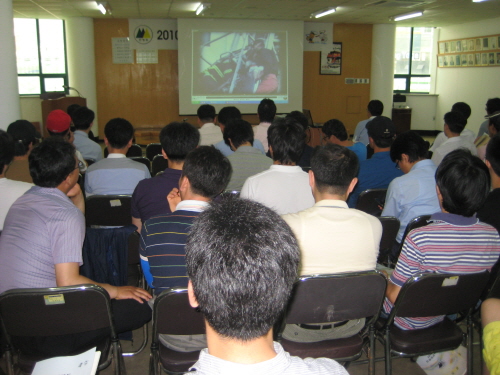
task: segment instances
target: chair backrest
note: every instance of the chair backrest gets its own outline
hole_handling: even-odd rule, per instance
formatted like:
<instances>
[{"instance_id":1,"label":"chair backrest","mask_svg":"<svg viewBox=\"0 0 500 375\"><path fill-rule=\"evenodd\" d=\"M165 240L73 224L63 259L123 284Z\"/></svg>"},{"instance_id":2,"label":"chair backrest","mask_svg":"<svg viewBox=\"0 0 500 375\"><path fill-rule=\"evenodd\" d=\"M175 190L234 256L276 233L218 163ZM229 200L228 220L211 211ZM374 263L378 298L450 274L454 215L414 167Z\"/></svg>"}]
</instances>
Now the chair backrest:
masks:
<instances>
[{"instance_id":1,"label":"chair backrest","mask_svg":"<svg viewBox=\"0 0 500 375\"><path fill-rule=\"evenodd\" d=\"M387 189L368 189L362 192L361 192L356 203L356 207L355 208L362 211L375 216L380 216L383 209L379 208L384 206Z\"/></svg>"},{"instance_id":2,"label":"chair backrest","mask_svg":"<svg viewBox=\"0 0 500 375\"><path fill-rule=\"evenodd\" d=\"M164 159L163 155L157 155L153 158L151 170L152 172L152 176L156 176L158 172L163 171L168 167L168 160Z\"/></svg>"},{"instance_id":3,"label":"chair backrest","mask_svg":"<svg viewBox=\"0 0 500 375\"><path fill-rule=\"evenodd\" d=\"M100 226L123 226L132 224L131 215L131 195L94 195L86 198L86 212L85 214L87 226L95 225Z\"/></svg>"},{"instance_id":4,"label":"chair backrest","mask_svg":"<svg viewBox=\"0 0 500 375\"><path fill-rule=\"evenodd\" d=\"M485 271L480 273L466 274L451 274L423 273L415 275L406 281L399 293L389 319L389 324L395 316L402 317L424 317L446 315L468 310L475 306L479 298L489 279L489 272Z\"/></svg>"},{"instance_id":5,"label":"chair backrest","mask_svg":"<svg viewBox=\"0 0 500 375\"><path fill-rule=\"evenodd\" d=\"M162 147L160 143L151 143L146 146L146 156L150 161L154 161L153 160L156 155L161 155L162 153Z\"/></svg>"},{"instance_id":6,"label":"chair backrest","mask_svg":"<svg viewBox=\"0 0 500 375\"><path fill-rule=\"evenodd\" d=\"M393 217L378 217L382 225L383 230L379 248L380 253L392 249L398 233L400 226L400 222L397 218Z\"/></svg>"},{"instance_id":7,"label":"chair backrest","mask_svg":"<svg viewBox=\"0 0 500 375\"><path fill-rule=\"evenodd\" d=\"M151 170L151 163L149 159L145 157L131 157L130 159L143 164L147 167L150 172Z\"/></svg>"},{"instance_id":8,"label":"chair backrest","mask_svg":"<svg viewBox=\"0 0 500 375\"><path fill-rule=\"evenodd\" d=\"M420 215L410 220L407 225L402 238L401 245L398 252L397 257L401 253L405 240L407 236L412 230L428 225L431 215Z\"/></svg>"},{"instance_id":9,"label":"chair backrest","mask_svg":"<svg viewBox=\"0 0 500 375\"><path fill-rule=\"evenodd\" d=\"M52 288L30 289L13 289L0 294L0 314L6 334L10 336L51 336L81 333L109 327L114 338L115 334L111 316L109 295L102 287L89 284Z\"/></svg>"},{"instance_id":10,"label":"chair backrest","mask_svg":"<svg viewBox=\"0 0 500 375\"><path fill-rule=\"evenodd\" d=\"M163 291L155 300L153 311L153 340L155 341L158 334L183 335L205 334L205 325L202 313L191 307L189 303L187 288L176 287Z\"/></svg>"},{"instance_id":11,"label":"chair backrest","mask_svg":"<svg viewBox=\"0 0 500 375\"><path fill-rule=\"evenodd\" d=\"M286 324L315 323L320 323L358 319L366 317L378 317L384 299L387 282L386 278L378 271L368 271L342 274L303 276L295 284L286 312L285 319Z\"/></svg>"}]
</instances>

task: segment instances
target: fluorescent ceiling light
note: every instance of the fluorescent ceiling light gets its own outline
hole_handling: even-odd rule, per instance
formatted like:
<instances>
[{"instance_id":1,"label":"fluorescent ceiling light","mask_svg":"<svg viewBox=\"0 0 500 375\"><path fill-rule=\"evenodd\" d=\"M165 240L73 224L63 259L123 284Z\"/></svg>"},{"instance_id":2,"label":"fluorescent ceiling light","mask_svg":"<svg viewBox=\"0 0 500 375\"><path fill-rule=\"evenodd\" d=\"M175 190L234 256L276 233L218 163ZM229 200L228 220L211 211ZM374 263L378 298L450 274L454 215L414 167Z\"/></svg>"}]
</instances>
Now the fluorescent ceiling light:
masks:
<instances>
[{"instance_id":1,"label":"fluorescent ceiling light","mask_svg":"<svg viewBox=\"0 0 500 375\"><path fill-rule=\"evenodd\" d=\"M100 11L103 15L106 14L106 9L103 4L103 3L96 2L97 4L97 6Z\"/></svg>"},{"instance_id":2,"label":"fluorescent ceiling light","mask_svg":"<svg viewBox=\"0 0 500 375\"><path fill-rule=\"evenodd\" d=\"M334 13L336 10L336 8L332 7L328 7L330 8L323 9L313 13L310 16L310 18L318 18Z\"/></svg>"},{"instance_id":3,"label":"fluorescent ceiling light","mask_svg":"<svg viewBox=\"0 0 500 375\"><path fill-rule=\"evenodd\" d=\"M474 3L486 1L488 0L472 0Z\"/></svg>"},{"instance_id":4,"label":"fluorescent ceiling light","mask_svg":"<svg viewBox=\"0 0 500 375\"><path fill-rule=\"evenodd\" d=\"M107 1L98 2L96 1L97 6L100 11L103 15L107 14L111 14L112 9L111 8Z\"/></svg>"},{"instance_id":5,"label":"fluorescent ceiling light","mask_svg":"<svg viewBox=\"0 0 500 375\"><path fill-rule=\"evenodd\" d=\"M391 19L394 21L399 21L408 19L418 17L423 15L423 11L420 11L416 12L408 13L396 16Z\"/></svg>"},{"instance_id":6,"label":"fluorescent ceiling light","mask_svg":"<svg viewBox=\"0 0 500 375\"><path fill-rule=\"evenodd\" d=\"M200 3L196 10L196 15L200 15L202 13L212 5L209 3Z\"/></svg>"}]
</instances>

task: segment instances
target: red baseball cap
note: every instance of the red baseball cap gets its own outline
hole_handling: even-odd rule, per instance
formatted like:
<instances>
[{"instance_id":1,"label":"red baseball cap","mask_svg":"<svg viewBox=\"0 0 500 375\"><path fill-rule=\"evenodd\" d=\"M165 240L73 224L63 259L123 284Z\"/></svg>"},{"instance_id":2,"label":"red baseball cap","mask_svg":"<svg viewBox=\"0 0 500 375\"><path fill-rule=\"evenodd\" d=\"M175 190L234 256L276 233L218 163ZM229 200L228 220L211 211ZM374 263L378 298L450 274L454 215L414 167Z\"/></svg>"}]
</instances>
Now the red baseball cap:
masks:
<instances>
[{"instance_id":1,"label":"red baseball cap","mask_svg":"<svg viewBox=\"0 0 500 375\"><path fill-rule=\"evenodd\" d=\"M67 113L60 109L56 109L49 113L47 118L46 125L47 130L56 133L60 133L64 132L69 129L72 121L71 117Z\"/></svg>"}]
</instances>

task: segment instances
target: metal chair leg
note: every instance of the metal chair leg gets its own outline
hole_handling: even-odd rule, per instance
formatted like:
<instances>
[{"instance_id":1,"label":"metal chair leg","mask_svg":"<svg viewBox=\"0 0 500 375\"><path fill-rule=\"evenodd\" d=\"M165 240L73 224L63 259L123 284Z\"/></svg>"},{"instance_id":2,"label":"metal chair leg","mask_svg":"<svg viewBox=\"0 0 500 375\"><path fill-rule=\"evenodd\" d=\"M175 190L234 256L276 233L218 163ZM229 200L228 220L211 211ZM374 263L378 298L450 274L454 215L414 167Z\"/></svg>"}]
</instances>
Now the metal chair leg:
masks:
<instances>
[{"instance_id":1,"label":"metal chair leg","mask_svg":"<svg viewBox=\"0 0 500 375\"><path fill-rule=\"evenodd\" d=\"M391 353L390 344L390 334L388 329L386 329L385 335L384 340L385 338L385 374L387 375L391 375L392 373Z\"/></svg>"},{"instance_id":2,"label":"metal chair leg","mask_svg":"<svg viewBox=\"0 0 500 375\"><path fill-rule=\"evenodd\" d=\"M472 375L473 367L473 342L472 344L473 338L472 319L471 314L469 314L466 319L467 325L467 373L468 375Z\"/></svg>"}]
</instances>

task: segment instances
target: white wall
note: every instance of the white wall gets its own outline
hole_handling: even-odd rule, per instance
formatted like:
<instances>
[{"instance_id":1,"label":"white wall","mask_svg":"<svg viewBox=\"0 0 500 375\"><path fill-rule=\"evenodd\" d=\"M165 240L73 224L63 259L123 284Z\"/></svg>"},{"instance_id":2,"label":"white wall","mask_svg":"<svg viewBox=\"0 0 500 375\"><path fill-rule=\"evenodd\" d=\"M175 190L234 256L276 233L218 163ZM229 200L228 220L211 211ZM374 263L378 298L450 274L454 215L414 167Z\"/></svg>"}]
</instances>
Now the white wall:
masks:
<instances>
[{"instance_id":1,"label":"white wall","mask_svg":"<svg viewBox=\"0 0 500 375\"><path fill-rule=\"evenodd\" d=\"M485 112L484 107L488 98L496 97L500 97L500 67L467 67L462 68L438 68L436 78L436 94L439 95L437 103L436 120L436 130L440 130L441 119L443 118L444 114L450 110L453 103L460 101L468 103L472 109L472 113L469 119L467 127L476 133L484 119ZM445 40L465 38L496 34L500 34L500 18L497 18L488 20L457 25L441 28L440 33L439 40Z\"/></svg>"},{"instance_id":2,"label":"white wall","mask_svg":"<svg viewBox=\"0 0 500 375\"><path fill-rule=\"evenodd\" d=\"M409 107L412 108L411 129L414 130L442 130L442 123L438 118L436 122L436 113L438 96L434 95L412 94L404 94L406 97L406 102Z\"/></svg>"},{"instance_id":3,"label":"white wall","mask_svg":"<svg viewBox=\"0 0 500 375\"><path fill-rule=\"evenodd\" d=\"M20 97L21 113L21 119L27 120L31 122L38 122L42 125L43 124L41 104L42 100L37 96L35 97Z\"/></svg>"}]
</instances>

